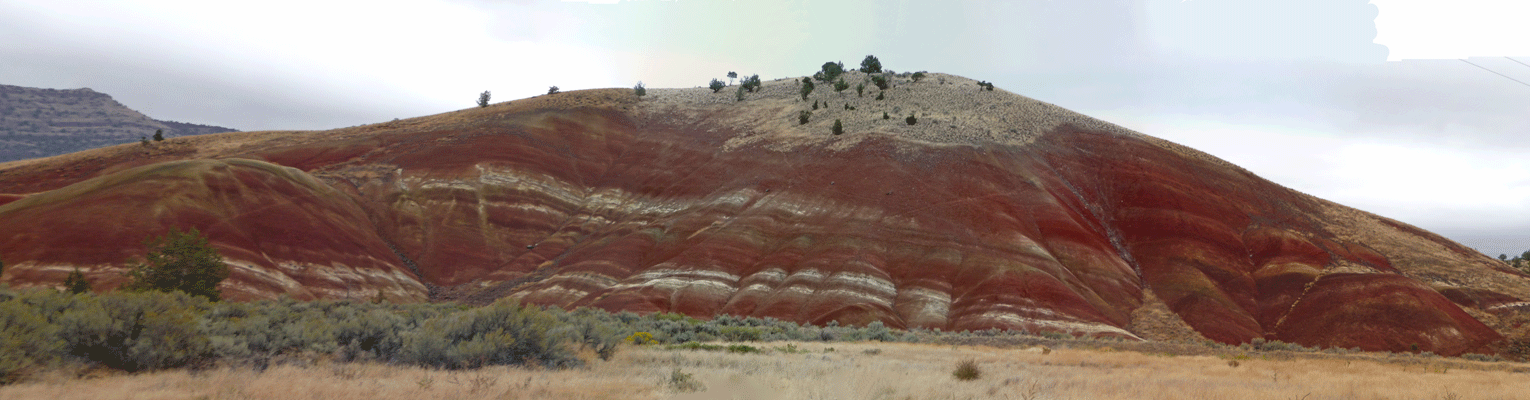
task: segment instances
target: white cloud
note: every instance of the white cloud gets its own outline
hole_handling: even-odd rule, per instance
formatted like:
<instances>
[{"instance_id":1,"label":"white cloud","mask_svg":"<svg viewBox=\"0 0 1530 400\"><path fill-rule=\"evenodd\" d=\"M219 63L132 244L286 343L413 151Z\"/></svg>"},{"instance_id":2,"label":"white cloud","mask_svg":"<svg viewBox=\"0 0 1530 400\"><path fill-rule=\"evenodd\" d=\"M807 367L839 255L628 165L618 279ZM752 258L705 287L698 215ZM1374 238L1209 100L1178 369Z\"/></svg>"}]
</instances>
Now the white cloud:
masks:
<instances>
[{"instance_id":1,"label":"white cloud","mask_svg":"<svg viewBox=\"0 0 1530 400\"><path fill-rule=\"evenodd\" d=\"M1526 23L1525 16L1530 14L1530 4L1523 1L1485 0L1372 0L1381 10L1375 21L1377 32L1375 42L1390 48L1389 61L1408 59L1462 59L1470 57L1501 56L1530 56L1530 24Z\"/></svg>"}]
</instances>

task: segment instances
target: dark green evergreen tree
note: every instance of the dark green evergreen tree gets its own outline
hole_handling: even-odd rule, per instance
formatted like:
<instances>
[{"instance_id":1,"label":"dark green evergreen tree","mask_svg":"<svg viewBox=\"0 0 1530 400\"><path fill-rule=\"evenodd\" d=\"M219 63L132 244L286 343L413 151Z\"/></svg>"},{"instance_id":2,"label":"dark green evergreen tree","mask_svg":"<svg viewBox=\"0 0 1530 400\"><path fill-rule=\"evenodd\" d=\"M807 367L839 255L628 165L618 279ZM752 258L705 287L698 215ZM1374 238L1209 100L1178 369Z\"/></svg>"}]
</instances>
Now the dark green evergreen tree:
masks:
<instances>
[{"instance_id":1,"label":"dark green evergreen tree","mask_svg":"<svg viewBox=\"0 0 1530 400\"><path fill-rule=\"evenodd\" d=\"M130 282L123 287L128 290L139 291L184 292L190 295L205 297L213 301L219 301L222 295L216 286L229 276L229 268L218 251L209 245L206 238L195 228L185 232L173 229L164 236L146 239L145 244L149 250L144 263L132 267L129 273Z\"/></svg>"},{"instance_id":2,"label":"dark green evergreen tree","mask_svg":"<svg viewBox=\"0 0 1530 400\"><path fill-rule=\"evenodd\" d=\"M71 293L78 294L87 293L91 291L91 285L85 278L82 272L76 267L66 278L64 282L67 291Z\"/></svg>"},{"instance_id":3,"label":"dark green evergreen tree","mask_svg":"<svg viewBox=\"0 0 1530 400\"><path fill-rule=\"evenodd\" d=\"M867 73L882 73L882 66L879 60L873 55L868 55L861 63L860 72Z\"/></svg>"}]
</instances>

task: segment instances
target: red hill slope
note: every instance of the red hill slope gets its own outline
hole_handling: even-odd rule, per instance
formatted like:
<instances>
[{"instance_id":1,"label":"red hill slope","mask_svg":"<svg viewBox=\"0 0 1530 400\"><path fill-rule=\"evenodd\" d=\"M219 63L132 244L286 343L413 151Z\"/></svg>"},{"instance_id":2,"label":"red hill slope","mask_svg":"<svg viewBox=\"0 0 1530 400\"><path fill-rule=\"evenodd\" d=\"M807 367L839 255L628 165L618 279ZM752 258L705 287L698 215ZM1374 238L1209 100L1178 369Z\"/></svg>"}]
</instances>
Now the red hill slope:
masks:
<instances>
[{"instance_id":1,"label":"red hill slope","mask_svg":"<svg viewBox=\"0 0 1530 400\"><path fill-rule=\"evenodd\" d=\"M821 91L801 102L794 81L771 81L742 101L704 89L652 89L644 99L618 89L563 93L427 117L324 132L254 132L178 138L151 146L127 145L0 166L0 254L9 284L56 286L77 266L103 290L118 285L127 262L144 251L141 240L174 227L201 229L236 268L223 290L230 299L335 297L486 302L501 296L566 307L766 316L797 321L963 329L1016 328L1151 339L1194 337L1234 343L1259 338L1315 345L1401 351L1413 346L1443 354L1480 351L1512 329L1530 292L1526 277L1483 255L1416 228L1289 190L1210 156L1005 91L980 91L965 78L937 74L918 83L898 78L883 100ZM801 125L796 116L816 101L830 103ZM843 136L828 133L835 119L846 127Z\"/></svg>"}]
</instances>

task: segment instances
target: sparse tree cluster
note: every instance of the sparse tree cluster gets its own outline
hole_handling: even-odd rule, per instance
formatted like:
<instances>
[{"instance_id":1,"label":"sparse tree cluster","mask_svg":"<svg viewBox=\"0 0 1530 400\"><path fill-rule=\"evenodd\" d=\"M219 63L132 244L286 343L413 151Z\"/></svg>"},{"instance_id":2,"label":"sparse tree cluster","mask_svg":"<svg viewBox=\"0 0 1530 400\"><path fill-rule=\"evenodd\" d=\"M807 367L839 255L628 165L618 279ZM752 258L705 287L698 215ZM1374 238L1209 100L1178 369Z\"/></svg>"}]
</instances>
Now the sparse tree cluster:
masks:
<instances>
[{"instance_id":1,"label":"sparse tree cluster","mask_svg":"<svg viewBox=\"0 0 1530 400\"><path fill-rule=\"evenodd\" d=\"M752 93L759 89L762 83L760 78L758 74L745 78L741 82L741 87L748 91L748 92Z\"/></svg>"}]
</instances>

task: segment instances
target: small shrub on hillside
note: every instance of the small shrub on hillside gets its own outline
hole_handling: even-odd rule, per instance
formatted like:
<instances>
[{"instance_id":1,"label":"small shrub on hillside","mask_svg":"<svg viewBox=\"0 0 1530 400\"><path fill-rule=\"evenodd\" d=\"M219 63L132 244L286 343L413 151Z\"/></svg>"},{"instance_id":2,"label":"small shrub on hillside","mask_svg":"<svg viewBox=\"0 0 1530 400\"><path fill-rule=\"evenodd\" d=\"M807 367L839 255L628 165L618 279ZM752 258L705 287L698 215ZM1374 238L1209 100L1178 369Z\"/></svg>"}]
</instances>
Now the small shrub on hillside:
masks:
<instances>
[{"instance_id":1,"label":"small shrub on hillside","mask_svg":"<svg viewBox=\"0 0 1530 400\"><path fill-rule=\"evenodd\" d=\"M882 118L882 119L886 120L891 118L890 117L888 113L884 111Z\"/></svg>"},{"instance_id":2,"label":"small shrub on hillside","mask_svg":"<svg viewBox=\"0 0 1530 400\"><path fill-rule=\"evenodd\" d=\"M884 90L884 91L890 87L888 80L882 75L872 75L870 79L872 80L873 84L879 88L879 90Z\"/></svg>"},{"instance_id":3,"label":"small shrub on hillside","mask_svg":"<svg viewBox=\"0 0 1530 400\"><path fill-rule=\"evenodd\" d=\"M831 129L831 132L835 135L839 135L843 133L843 128L840 120L836 119L834 124Z\"/></svg>"},{"instance_id":4,"label":"small shrub on hillside","mask_svg":"<svg viewBox=\"0 0 1530 400\"><path fill-rule=\"evenodd\" d=\"M478 97L477 101L477 105L481 108L485 108L490 104L491 92L489 91L483 91Z\"/></svg>"},{"instance_id":5,"label":"small shrub on hillside","mask_svg":"<svg viewBox=\"0 0 1530 400\"><path fill-rule=\"evenodd\" d=\"M762 83L758 75L756 74L744 79L741 83L741 87L751 93L755 92L757 90L761 87Z\"/></svg>"},{"instance_id":6,"label":"small shrub on hillside","mask_svg":"<svg viewBox=\"0 0 1530 400\"><path fill-rule=\"evenodd\" d=\"M885 98L884 93L880 92L876 98L876 100L884 100Z\"/></svg>"},{"instance_id":7,"label":"small shrub on hillside","mask_svg":"<svg viewBox=\"0 0 1530 400\"><path fill-rule=\"evenodd\" d=\"M834 82L833 87L836 92L841 92L844 90L849 88L849 84L844 81L843 78L841 78Z\"/></svg>"},{"instance_id":8,"label":"small shrub on hillside","mask_svg":"<svg viewBox=\"0 0 1530 400\"><path fill-rule=\"evenodd\" d=\"M719 80L714 78L710 82L708 87L715 93L719 92L719 91L727 86L726 84Z\"/></svg>"},{"instance_id":9,"label":"small shrub on hillside","mask_svg":"<svg viewBox=\"0 0 1530 400\"><path fill-rule=\"evenodd\" d=\"M634 87L635 96L642 97L646 95L646 89L643 83L640 80Z\"/></svg>"},{"instance_id":10,"label":"small shrub on hillside","mask_svg":"<svg viewBox=\"0 0 1530 400\"><path fill-rule=\"evenodd\" d=\"M911 75L911 80L912 78L913 82L917 82L921 80L926 76L925 72L921 71L920 72L916 72Z\"/></svg>"},{"instance_id":11,"label":"small shrub on hillside","mask_svg":"<svg viewBox=\"0 0 1530 400\"><path fill-rule=\"evenodd\" d=\"M741 101L745 100L745 95L746 91L744 86L739 86L735 94L736 101Z\"/></svg>"},{"instance_id":12,"label":"small shrub on hillside","mask_svg":"<svg viewBox=\"0 0 1530 400\"><path fill-rule=\"evenodd\" d=\"M915 125L917 122L917 118L911 113L906 119L905 117L905 122L909 125Z\"/></svg>"},{"instance_id":13,"label":"small shrub on hillside","mask_svg":"<svg viewBox=\"0 0 1530 400\"><path fill-rule=\"evenodd\" d=\"M800 111L798 117L799 125L803 125L809 122L811 116L811 112L804 110L805 111Z\"/></svg>"},{"instance_id":14,"label":"small shrub on hillside","mask_svg":"<svg viewBox=\"0 0 1530 400\"><path fill-rule=\"evenodd\" d=\"M977 85L978 85L980 91L985 90L990 91L994 91L994 86L991 82L979 81Z\"/></svg>"},{"instance_id":15,"label":"small shrub on hillside","mask_svg":"<svg viewBox=\"0 0 1530 400\"><path fill-rule=\"evenodd\" d=\"M800 91L801 96L804 102L809 95L814 89L814 84L811 79L807 78L803 78L803 85Z\"/></svg>"},{"instance_id":16,"label":"small shrub on hillside","mask_svg":"<svg viewBox=\"0 0 1530 400\"><path fill-rule=\"evenodd\" d=\"M968 381L979 379L981 376L981 372L974 359L970 359L959 361L956 368L953 372L953 375L957 380Z\"/></svg>"},{"instance_id":17,"label":"small shrub on hillside","mask_svg":"<svg viewBox=\"0 0 1530 400\"><path fill-rule=\"evenodd\" d=\"M556 94L560 92L560 89L556 86L550 86L548 91L547 94L549 95Z\"/></svg>"},{"instance_id":18,"label":"small shrub on hillside","mask_svg":"<svg viewBox=\"0 0 1530 400\"><path fill-rule=\"evenodd\" d=\"M856 86L858 97L864 97L864 91L865 87L864 83L857 83Z\"/></svg>"}]
</instances>

